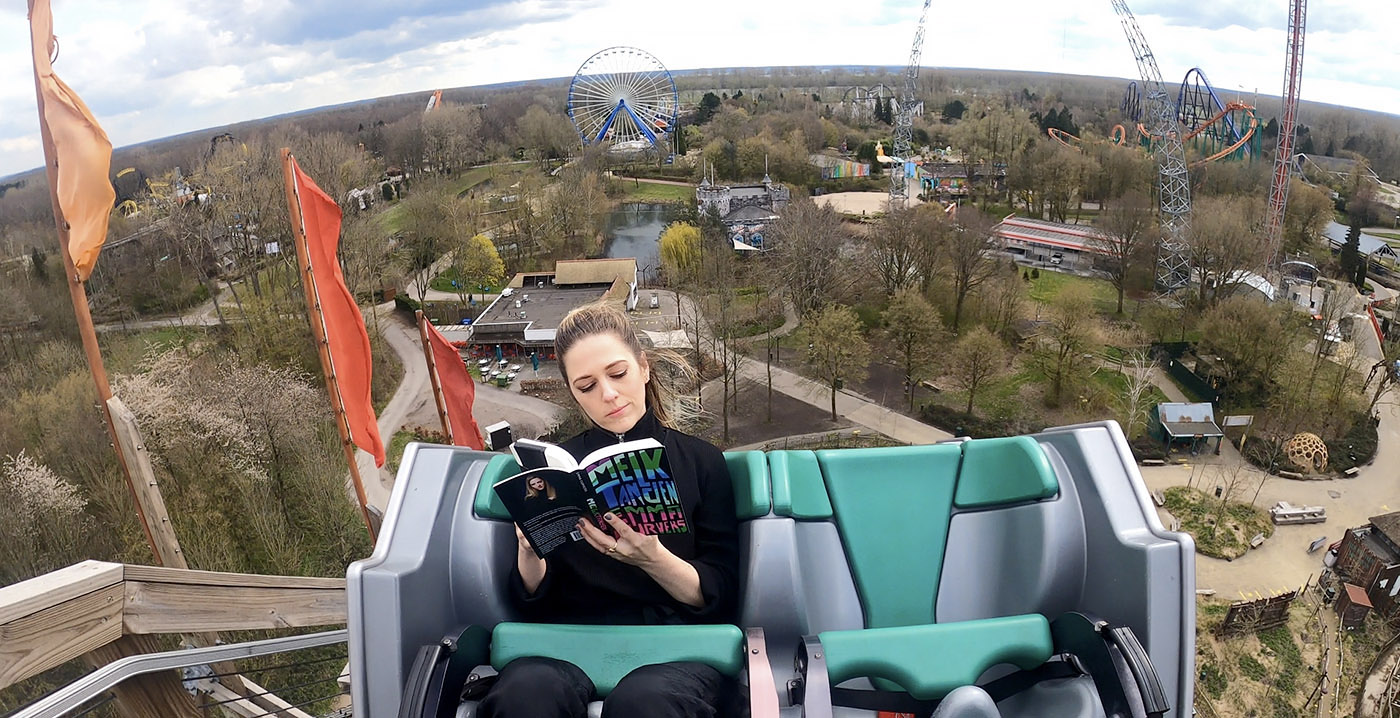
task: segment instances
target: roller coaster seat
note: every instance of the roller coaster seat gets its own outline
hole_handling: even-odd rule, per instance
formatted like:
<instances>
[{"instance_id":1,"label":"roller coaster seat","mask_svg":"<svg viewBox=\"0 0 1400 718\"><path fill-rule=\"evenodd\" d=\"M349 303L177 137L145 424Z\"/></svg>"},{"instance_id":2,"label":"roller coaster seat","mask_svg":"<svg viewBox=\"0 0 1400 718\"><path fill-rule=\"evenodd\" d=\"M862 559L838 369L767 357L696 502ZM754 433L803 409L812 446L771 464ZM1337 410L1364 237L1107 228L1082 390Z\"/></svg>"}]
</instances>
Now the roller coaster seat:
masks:
<instances>
[{"instance_id":1,"label":"roller coaster seat","mask_svg":"<svg viewBox=\"0 0 1400 718\"><path fill-rule=\"evenodd\" d=\"M1117 426L1111 422L1052 431L1036 436L877 449L769 453L775 516L785 520L795 558L790 568L805 643L798 655L800 665L819 655L823 686L813 686L811 676L796 682L792 702L806 704L806 715L829 715L813 708L830 701L827 686L849 682L837 692L852 705L881 703L858 689L901 692L928 705L960 687L1038 668L1050 680L1029 680L1015 675L999 684L1020 686L997 696L999 715L1112 716L1129 694L1143 710L1191 704L1189 676L1193 650L1193 551L1188 537L1165 533L1148 505ZM1115 686L1119 677L1081 675L1049 660L1073 646L1089 663L1118 656L1117 667L1148 673L1163 665L1162 695L1149 674L1137 685ZM1136 635L1147 637L1151 651L1139 651ZM779 631L771 631L770 646L784 646ZM837 708L836 714L869 715Z\"/></svg>"},{"instance_id":2,"label":"roller coaster seat","mask_svg":"<svg viewBox=\"0 0 1400 718\"><path fill-rule=\"evenodd\" d=\"M428 444L408 445L373 556L348 569L352 698L360 715L396 716L402 705L423 698L405 693L429 690L427 685L407 686L426 648L448 646L461 655L477 654L470 663L501 667L514 656L546 653L581 665L604 697L620 677L636 665L677 660L697 660L732 674L740 668L745 635L735 626L598 627L519 624L504 592L517 544L509 514L490 487L520 469L510 456ZM767 467L763 452L729 452L725 456L732 478L740 527L741 565L745 565L751 519L772 513ZM472 665L452 670L459 687ZM577 651L586 639L593 650ZM470 703L459 715L472 715Z\"/></svg>"},{"instance_id":3,"label":"roller coaster seat","mask_svg":"<svg viewBox=\"0 0 1400 718\"><path fill-rule=\"evenodd\" d=\"M871 712L820 705L833 692L868 689L945 702L944 709L966 716L1112 715L1086 676L1055 677L991 699L974 682L990 688L1031 668L1053 664L1068 643L1099 626L1128 629L1143 642L1139 664L1155 665L1171 716L1189 715L1194 637L1194 550L1189 537L1163 531L1115 422L1058 428L1033 436L898 448L728 453L741 523L741 626L763 629L784 716L867 715ZM348 576L352 697L358 713L376 718L396 715L417 653L471 626L491 628L514 619L502 590L514 555L514 529L488 486L514 470L509 457L416 443L407 449L374 555L351 566ZM492 652L525 651L507 622ZM1134 640L1107 651L1131 654ZM1065 620L1085 614L1094 621ZM795 660L806 674L794 675Z\"/></svg>"}]
</instances>

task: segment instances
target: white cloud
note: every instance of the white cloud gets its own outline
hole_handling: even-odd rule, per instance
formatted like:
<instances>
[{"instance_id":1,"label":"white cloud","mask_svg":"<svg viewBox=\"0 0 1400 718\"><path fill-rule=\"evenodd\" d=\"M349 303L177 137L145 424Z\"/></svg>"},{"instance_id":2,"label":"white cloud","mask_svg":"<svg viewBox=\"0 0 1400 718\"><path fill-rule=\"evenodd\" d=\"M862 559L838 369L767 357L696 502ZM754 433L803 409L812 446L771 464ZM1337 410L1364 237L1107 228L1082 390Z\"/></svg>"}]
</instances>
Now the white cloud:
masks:
<instances>
[{"instance_id":1,"label":"white cloud","mask_svg":"<svg viewBox=\"0 0 1400 718\"><path fill-rule=\"evenodd\" d=\"M197 129L325 105L405 92L572 75L592 52L617 43L645 48L672 69L774 65L904 65L919 10L918 0L810 0L801 3L709 0L681 17L640 3L617 0L410 0L372 5L324 0L282 0L194 5L178 0L52 0L62 50L57 71L85 98L119 147ZM1103 0L1080 0L1048 5L1042 0L999 0L995 3L940 3L930 8L922 62L927 67L980 67L1136 78L1137 70L1116 16ZM1167 83L1176 84L1190 67L1201 66L1220 91L1277 95L1282 87L1285 12L1276 0L1236 0L1234 5L1209 6L1172 0L1130 0ZM1400 24L1400 4L1355 0L1311 0L1303 99L1400 113L1400 82L1389 66L1394 56L1386 30ZM26 21L9 7L0 12L0 174L40 165Z\"/></svg>"}]
</instances>

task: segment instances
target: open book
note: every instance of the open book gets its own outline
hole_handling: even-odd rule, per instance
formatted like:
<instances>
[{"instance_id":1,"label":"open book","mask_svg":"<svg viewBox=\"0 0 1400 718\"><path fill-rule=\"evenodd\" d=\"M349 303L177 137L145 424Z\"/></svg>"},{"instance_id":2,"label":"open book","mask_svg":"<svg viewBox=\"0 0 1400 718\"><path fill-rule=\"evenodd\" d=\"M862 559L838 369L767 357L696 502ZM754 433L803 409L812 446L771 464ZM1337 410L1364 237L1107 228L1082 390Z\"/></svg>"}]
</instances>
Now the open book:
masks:
<instances>
[{"instance_id":1,"label":"open book","mask_svg":"<svg viewBox=\"0 0 1400 718\"><path fill-rule=\"evenodd\" d=\"M638 533L653 535L689 532L689 527L662 443L652 437L599 448L577 461L560 446L521 438L512 444L511 451L524 471L494 484L493 488L538 555L544 557L565 544L583 539L575 523L581 517L609 533L603 514L612 511Z\"/></svg>"}]
</instances>

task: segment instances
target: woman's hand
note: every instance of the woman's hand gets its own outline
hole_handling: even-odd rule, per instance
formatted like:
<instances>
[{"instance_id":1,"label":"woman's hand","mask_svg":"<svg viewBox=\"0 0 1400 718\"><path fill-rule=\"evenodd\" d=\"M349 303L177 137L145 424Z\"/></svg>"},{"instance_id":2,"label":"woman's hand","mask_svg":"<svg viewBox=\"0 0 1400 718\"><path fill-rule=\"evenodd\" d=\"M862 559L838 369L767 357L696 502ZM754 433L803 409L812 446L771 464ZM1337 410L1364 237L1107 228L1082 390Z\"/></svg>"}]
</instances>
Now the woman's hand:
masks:
<instances>
[{"instance_id":1,"label":"woman's hand","mask_svg":"<svg viewBox=\"0 0 1400 718\"><path fill-rule=\"evenodd\" d=\"M674 558L673 554L660 542L658 536L650 536L636 533L629 525L614 514L610 512L604 515L604 520L617 536L616 540L585 519L578 520L578 526L586 541L597 550L619 561L645 569L647 565L669 556Z\"/></svg>"},{"instance_id":2,"label":"woman's hand","mask_svg":"<svg viewBox=\"0 0 1400 718\"><path fill-rule=\"evenodd\" d=\"M543 580L547 567L546 561L538 556L518 525L514 525L517 539L517 566L527 593L534 594Z\"/></svg>"},{"instance_id":3,"label":"woman's hand","mask_svg":"<svg viewBox=\"0 0 1400 718\"><path fill-rule=\"evenodd\" d=\"M586 520L580 519L578 526L586 541L598 551L619 561L641 568L672 597L683 604L696 608L705 605L698 572L689 562L676 556L662 544L657 536L639 534L612 512L604 514L604 520L617 536L616 540Z\"/></svg>"}]
</instances>

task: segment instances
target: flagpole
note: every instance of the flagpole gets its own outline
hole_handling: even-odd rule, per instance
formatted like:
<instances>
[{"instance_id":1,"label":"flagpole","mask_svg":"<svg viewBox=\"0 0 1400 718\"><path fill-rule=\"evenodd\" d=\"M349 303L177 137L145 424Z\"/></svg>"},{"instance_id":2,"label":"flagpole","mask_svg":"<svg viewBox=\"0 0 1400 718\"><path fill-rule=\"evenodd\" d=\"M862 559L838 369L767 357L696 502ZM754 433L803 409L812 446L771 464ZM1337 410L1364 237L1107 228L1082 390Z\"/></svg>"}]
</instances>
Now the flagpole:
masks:
<instances>
[{"instance_id":1,"label":"flagpole","mask_svg":"<svg viewBox=\"0 0 1400 718\"><path fill-rule=\"evenodd\" d=\"M309 321L317 349L342 446L346 458L362 517L372 541L377 541L377 534L368 508L366 495L355 454L356 449L350 434L348 421L328 348L323 316L317 296L315 281L310 261L300 201L295 185L295 171L292 165L292 156L289 148L281 148L281 155L293 242L300 267L303 288L309 316Z\"/></svg>"},{"instance_id":2,"label":"flagpole","mask_svg":"<svg viewBox=\"0 0 1400 718\"><path fill-rule=\"evenodd\" d=\"M157 544L121 446L107 402L113 396L100 350L84 285L79 278L68 247L69 239L68 224L61 210L56 183L57 177L56 149L44 114L45 106L38 69L35 65L33 71L47 181L65 274L84 352L99 398L99 403L113 448L130 492L149 547L158 565L164 565ZM29 0L28 7L31 19L34 9L34 0ZM33 34L31 31L31 49L37 53L40 49L33 47Z\"/></svg>"},{"instance_id":3,"label":"flagpole","mask_svg":"<svg viewBox=\"0 0 1400 718\"><path fill-rule=\"evenodd\" d=\"M427 319L421 310L415 310L415 319L418 325L420 337L427 365L429 377L434 396L439 417L447 444L454 444L454 440L444 396L442 392L437 370L435 358L428 333Z\"/></svg>"}]
</instances>

